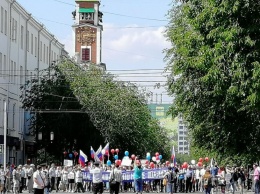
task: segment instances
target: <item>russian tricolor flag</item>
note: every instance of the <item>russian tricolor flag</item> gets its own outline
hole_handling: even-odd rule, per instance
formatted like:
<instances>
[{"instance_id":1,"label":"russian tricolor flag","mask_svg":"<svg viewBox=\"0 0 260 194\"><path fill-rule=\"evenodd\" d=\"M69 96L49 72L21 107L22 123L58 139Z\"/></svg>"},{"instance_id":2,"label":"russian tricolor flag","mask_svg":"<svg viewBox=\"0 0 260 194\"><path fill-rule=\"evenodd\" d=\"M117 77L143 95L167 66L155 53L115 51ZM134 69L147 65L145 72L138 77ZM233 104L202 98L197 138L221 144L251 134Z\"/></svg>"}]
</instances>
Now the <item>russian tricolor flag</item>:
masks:
<instances>
[{"instance_id":1,"label":"russian tricolor flag","mask_svg":"<svg viewBox=\"0 0 260 194\"><path fill-rule=\"evenodd\" d=\"M175 150L173 145L171 152L172 158L173 164L174 162L174 166L176 166L176 163Z\"/></svg>"},{"instance_id":2,"label":"russian tricolor flag","mask_svg":"<svg viewBox=\"0 0 260 194\"><path fill-rule=\"evenodd\" d=\"M95 152L93 148L92 149L92 145L90 150L91 158L93 158L93 160L95 156Z\"/></svg>"},{"instance_id":3,"label":"russian tricolor flag","mask_svg":"<svg viewBox=\"0 0 260 194\"><path fill-rule=\"evenodd\" d=\"M85 163L88 161L88 157L83 153L84 152L80 150L79 159L79 164L83 167L85 167Z\"/></svg>"},{"instance_id":4,"label":"russian tricolor flag","mask_svg":"<svg viewBox=\"0 0 260 194\"><path fill-rule=\"evenodd\" d=\"M104 155L110 156L109 155L109 143L107 143L105 147L102 149L102 153L106 153Z\"/></svg>"},{"instance_id":5,"label":"russian tricolor flag","mask_svg":"<svg viewBox=\"0 0 260 194\"><path fill-rule=\"evenodd\" d=\"M96 152L96 154L100 161L101 159L102 161L102 148L101 144L99 148Z\"/></svg>"}]
</instances>

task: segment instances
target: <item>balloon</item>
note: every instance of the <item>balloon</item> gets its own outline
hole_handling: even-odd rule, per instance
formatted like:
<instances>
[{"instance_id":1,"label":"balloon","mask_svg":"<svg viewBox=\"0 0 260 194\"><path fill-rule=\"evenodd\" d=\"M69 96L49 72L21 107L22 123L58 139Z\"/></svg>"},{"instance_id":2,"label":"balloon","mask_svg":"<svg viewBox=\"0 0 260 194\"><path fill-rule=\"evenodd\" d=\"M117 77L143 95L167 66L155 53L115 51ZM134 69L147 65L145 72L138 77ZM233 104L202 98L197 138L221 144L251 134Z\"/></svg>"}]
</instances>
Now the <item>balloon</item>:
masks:
<instances>
[{"instance_id":1,"label":"balloon","mask_svg":"<svg viewBox=\"0 0 260 194\"><path fill-rule=\"evenodd\" d=\"M136 156L133 154L131 156L132 161L133 160L134 160Z\"/></svg>"},{"instance_id":2,"label":"balloon","mask_svg":"<svg viewBox=\"0 0 260 194\"><path fill-rule=\"evenodd\" d=\"M113 149L111 149L111 153L114 154L115 150Z\"/></svg>"},{"instance_id":3,"label":"balloon","mask_svg":"<svg viewBox=\"0 0 260 194\"><path fill-rule=\"evenodd\" d=\"M118 155L114 155L114 157L117 161L118 159Z\"/></svg>"},{"instance_id":4,"label":"balloon","mask_svg":"<svg viewBox=\"0 0 260 194\"><path fill-rule=\"evenodd\" d=\"M118 153L119 151L118 147L117 149L114 150Z\"/></svg>"},{"instance_id":5,"label":"balloon","mask_svg":"<svg viewBox=\"0 0 260 194\"><path fill-rule=\"evenodd\" d=\"M111 166L111 161L109 159L107 162L108 167L109 166Z\"/></svg>"},{"instance_id":6,"label":"balloon","mask_svg":"<svg viewBox=\"0 0 260 194\"><path fill-rule=\"evenodd\" d=\"M156 160L159 160L159 156L156 156Z\"/></svg>"},{"instance_id":7,"label":"balloon","mask_svg":"<svg viewBox=\"0 0 260 194\"><path fill-rule=\"evenodd\" d=\"M129 152L127 151L125 151L125 156L129 156Z\"/></svg>"},{"instance_id":8,"label":"balloon","mask_svg":"<svg viewBox=\"0 0 260 194\"><path fill-rule=\"evenodd\" d=\"M146 159L145 164L149 164L149 160L147 160Z\"/></svg>"},{"instance_id":9,"label":"balloon","mask_svg":"<svg viewBox=\"0 0 260 194\"><path fill-rule=\"evenodd\" d=\"M156 161L156 157L154 155L152 158L152 161Z\"/></svg>"},{"instance_id":10,"label":"balloon","mask_svg":"<svg viewBox=\"0 0 260 194\"><path fill-rule=\"evenodd\" d=\"M101 151L102 155L105 155L106 151L104 150Z\"/></svg>"},{"instance_id":11,"label":"balloon","mask_svg":"<svg viewBox=\"0 0 260 194\"><path fill-rule=\"evenodd\" d=\"M198 164L197 164L200 168L202 166L202 162L198 162Z\"/></svg>"},{"instance_id":12,"label":"balloon","mask_svg":"<svg viewBox=\"0 0 260 194\"><path fill-rule=\"evenodd\" d=\"M70 158L74 157L73 156L70 152L69 157Z\"/></svg>"},{"instance_id":13,"label":"balloon","mask_svg":"<svg viewBox=\"0 0 260 194\"><path fill-rule=\"evenodd\" d=\"M157 152L156 151L155 156L159 156L159 153Z\"/></svg>"},{"instance_id":14,"label":"balloon","mask_svg":"<svg viewBox=\"0 0 260 194\"><path fill-rule=\"evenodd\" d=\"M105 150L105 154L108 155L109 153L109 151L107 150Z\"/></svg>"},{"instance_id":15,"label":"balloon","mask_svg":"<svg viewBox=\"0 0 260 194\"><path fill-rule=\"evenodd\" d=\"M183 165L184 168L188 168L188 163L186 162L184 162Z\"/></svg>"},{"instance_id":16,"label":"balloon","mask_svg":"<svg viewBox=\"0 0 260 194\"><path fill-rule=\"evenodd\" d=\"M78 152L74 152L74 153L75 158L78 154Z\"/></svg>"},{"instance_id":17,"label":"balloon","mask_svg":"<svg viewBox=\"0 0 260 194\"><path fill-rule=\"evenodd\" d=\"M62 153L65 155L67 155L67 152L65 151Z\"/></svg>"},{"instance_id":18,"label":"balloon","mask_svg":"<svg viewBox=\"0 0 260 194\"><path fill-rule=\"evenodd\" d=\"M147 152L146 156L150 156L150 154L151 153Z\"/></svg>"},{"instance_id":19,"label":"balloon","mask_svg":"<svg viewBox=\"0 0 260 194\"><path fill-rule=\"evenodd\" d=\"M191 160L191 164L195 165L194 164L197 162L195 160Z\"/></svg>"},{"instance_id":20,"label":"balloon","mask_svg":"<svg viewBox=\"0 0 260 194\"><path fill-rule=\"evenodd\" d=\"M154 168L155 164L152 162L150 162L150 167L153 168Z\"/></svg>"},{"instance_id":21,"label":"balloon","mask_svg":"<svg viewBox=\"0 0 260 194\"><path fill-rule=\"evenodd\" d=\"M149 154L146 158L147 160L151 160L151 156Z\"/></svg>"},{"instance_id":22,"label":"balloon","mask_svg":"<svg viewBox=\"0 0 260 194\"><path fill-rule=\"evenodd\" d=\"M205 157L205 162L208 162L209 160L209 158L207 157Z\"/></svg>"},{"instance_id":23,"label":"balloon","mask_svg":"<svg viewBox=\"0 0 260 194\"><path fill-rule=\"evenodd\" d=\"M170 164L170 162L168 161L166 161L166 166L169 166Z\"/></svg>"},{"instance_id":24,"label":"balloon","mask_svg":"<svg viewBox=\"0 0 260 194\"><path fill-rule=\"evenodd\" d=\"M116 159L115 164L120 166L121 164L121 160L117 160Z\"/></svg>"},{"instance_id":25,"label":"balloon","mask_svg":"<svg viewBox=\"0 0 260 194\"><path fill-rule=\"evenodd\" d=\"M159 159L161 160L162 159L162 155L159 155Z\"/></svg>"},{"instance_id":26,"label":"balloon","mask_svg":"<svg viewBox=\"0 0 260 194\"><path fill-rule=\"evenodd\" d=\"M203 162L203 158L199 158L199 162Z\"/></svg>"}]
</instances>

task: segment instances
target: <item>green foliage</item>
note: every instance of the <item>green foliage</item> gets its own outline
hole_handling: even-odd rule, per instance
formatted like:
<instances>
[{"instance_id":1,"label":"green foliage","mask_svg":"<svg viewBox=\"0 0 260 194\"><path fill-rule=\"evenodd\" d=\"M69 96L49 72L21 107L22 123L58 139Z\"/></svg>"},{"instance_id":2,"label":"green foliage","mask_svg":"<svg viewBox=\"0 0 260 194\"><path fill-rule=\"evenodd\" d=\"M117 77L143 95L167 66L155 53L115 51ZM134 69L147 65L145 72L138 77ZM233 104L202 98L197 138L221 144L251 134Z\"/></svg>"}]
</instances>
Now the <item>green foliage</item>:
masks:
<instances>
[{"instance_id":1,"label":"green foliage","mask_svg":"<svg viewBox=\"0 0 260 194\"><path fill-rule=\"evenodd\" d=\"M109 142L112 146L120 148L122 151L127 150L131 153L140 154L144 157L146 152L155 152L157 151L165 155L170 153L170 149L168 144L168 140L165 129L160 127L158 121L152 118L144 97L135 85L128 83L117 81L114 76L94 66L90 66L89 70L85 71L71 62L67 61L60 64L60 68L69 82L74 94L79 100L84 110L89 116L91 121L100 132L107 142Z\"/></svg>"},{"instance_id":2,"label":"green foliage","mask_svg":"<svg viewBox=\"0 0 260 194\"><path fill-rule=\"evenodd\" d=\"M259 26L260 22L260 5L258 1L250 0L246 1L236 0L223 0L219 1L207 0L190 0L179 4L175 4L169 14L171 20L167 29L166 35L172 43L172 48L166 51L166 60L168 60L168 68L172 71L172 75L168 82L169 90L174 97L174 102L170 111L173 116L181 113L187 122L194 146L214 155L221 161L233 156L238 162L243 163L251 162L260 158L259 154L260 147L258 140L260 136L260 122L259 118L260 100L259 96L260 92L260 68L259 64L260 30Z\"/></svg>"}]
</instances>

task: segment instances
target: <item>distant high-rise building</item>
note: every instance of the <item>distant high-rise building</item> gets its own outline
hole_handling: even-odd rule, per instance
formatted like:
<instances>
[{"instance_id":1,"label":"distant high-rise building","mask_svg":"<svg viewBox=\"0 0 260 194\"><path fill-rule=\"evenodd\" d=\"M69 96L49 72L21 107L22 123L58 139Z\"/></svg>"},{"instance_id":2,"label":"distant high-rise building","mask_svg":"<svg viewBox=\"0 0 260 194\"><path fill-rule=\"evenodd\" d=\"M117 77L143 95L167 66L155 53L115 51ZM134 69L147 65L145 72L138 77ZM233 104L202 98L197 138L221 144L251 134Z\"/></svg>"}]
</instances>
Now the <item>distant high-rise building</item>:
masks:
<instances>
[{"instance_id":1,"label":"distant high-rise building","mask_svg":"<svg viewBox=\"0 0 260 194\"><path fill-rule=\"evenodd\" d=\"M180 115L178 118L178 153L183 154L189 154L190 152L190 147L188 139L188 130L185 124L184 123L183 119Z\"/></svg>"}]
</instances>

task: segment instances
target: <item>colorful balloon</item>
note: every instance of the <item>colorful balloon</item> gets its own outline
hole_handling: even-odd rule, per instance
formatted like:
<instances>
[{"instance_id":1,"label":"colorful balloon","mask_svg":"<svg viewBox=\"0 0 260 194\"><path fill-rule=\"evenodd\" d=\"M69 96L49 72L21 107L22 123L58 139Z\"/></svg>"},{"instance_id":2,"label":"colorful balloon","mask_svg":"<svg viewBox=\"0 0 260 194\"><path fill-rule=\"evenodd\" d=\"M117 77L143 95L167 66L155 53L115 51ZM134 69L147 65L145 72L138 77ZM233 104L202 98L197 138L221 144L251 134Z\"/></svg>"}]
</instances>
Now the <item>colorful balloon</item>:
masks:
<instances>
[{"instance_id":1,"label":"colorful balloon","mask_svg":"<svg viewBox=\"0 0 260 194\"><path fill-rule=\"evenodd\" d=\"M155 156L159 156L159 153L157 152L156 151Z\"/></svg>"},{"instance_id":2,"label":"colorful balloon","mask_svg":"<svg viewBox=\"0 0 260 194\"><path fill-rule=\"evenodd\" d=\"M125 151L125 156L129 156L129 152L127 151Z\"/></svg>"},{"instance_id":3,"label":"colorful balloon","mask_svg":"<svg viewBox=\"0 0 260 194\"><path fill-rule=\"evenodd\" d=\"M162 155L159 155L159 159L161 160L162 159Z\"/></svg>"},{"instance_id":4,"label":"colorful balloon","mask_svg":"<svg viewBox=\"0 0 260 194\"><path fill-rule=\"evenodd\" d=\"M69 158L73 158L73 154L70 153L69 156Z\"/></svg>"},{"instance_id":5,"label":"colorful balloon","mask_svg":"<svg viewBox=\"0 0 260 194\"><path fill-rule=\"evenodd\" d=\"M171 165L170 164L169 160L168 162L167 160L165 164L167 165L165 166L167 166Z\"/></svg>"},{"instance_id":6,"label":"colorful balloon","mask_svg":"<svg viewBox=\"0 0 260 194\"><path fill-rule=\"evenodd\" d=\"M208 162L209 160L209 158L207 157L205 157L205 162Z\"/></svg>"},{"instance_id":7,"label":"colorful balloon","mask_svg":"<svg viewBox=\"0 0 260 194\"><path fill-rule=\"evenodd\" d=\"M199 162L203 162L203 158L199 158Z\"/></svg>"},{"instance_id":8,"label":"colorful balloon","mask_svg":"<svg viewBox=\"0 0 260 194\"><path fill-rule=\"evenodd\" d=\"M110 165L112 164L110 160L108 160L107 163L108 166L112 166Z\"/></svg>"},{"instance_id":9,"label":"colorful balloon","mask_svg":"<svg viewBox=\"0 0 260 194\"><path fill-rule=\"evenodd\" d=\"M136 156L133 154L131 156L132 161L133 160L134 160Z\"/></svg>"},{"instance_id":10,"label":"colorful balloon","mask_svg":"<svg viewBox=\"0 0 260 194\"><path fill-rule=\"evenodd\" d=\"M146 157L147 160L151 160L151 156L149 155L147 156Z\"/></svg>"},{"instance_id":11,"label":"colorful balloon","mask_svg":"<svg viewBox=\"0 0 260 194\"><path fill-rule=\"evenodd\" d=\"M198 162L198 164L197 164L200 168L202 166L202 162Z\"/></svg>"},{"instance_id":12,"label":"colorful balloon","mask_svg":"<svg viewBox=\"0 0 260 194\"><path fill-rule=\"evenodd\" d=\"M115 150L113 149L111 149L111 153L114 154L115 152Z\"/></svg>"},{"instance_id":13,"label":"colorful balloon","mask_svg":"<svg viewBox=\"0 0 260 194\"><path fill-rule=\"evenodd\" d=\"M118 160L118 155L114 155L114 159L117 160Z\"/></svg>"},{"instance_id":14,"label":"colorful balloon","mask_svg":"<svg viewBox=\"0 0 260 194\"><path fill-rule=\"evenodd\" d=\"M119 149L117 148L114 150L118 153L119 153Z\"/></svg>"}]
</instances>

